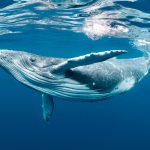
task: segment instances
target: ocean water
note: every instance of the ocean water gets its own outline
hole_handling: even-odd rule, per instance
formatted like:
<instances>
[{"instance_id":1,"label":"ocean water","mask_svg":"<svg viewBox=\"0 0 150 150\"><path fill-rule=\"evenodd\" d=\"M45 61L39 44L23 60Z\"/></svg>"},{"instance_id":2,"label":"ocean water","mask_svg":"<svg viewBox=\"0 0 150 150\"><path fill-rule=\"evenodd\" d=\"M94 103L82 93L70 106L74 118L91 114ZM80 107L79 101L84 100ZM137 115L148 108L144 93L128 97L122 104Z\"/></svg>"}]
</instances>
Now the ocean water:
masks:
<instances>
[{"instance_id":1,"label":"ocean water","mask_svg":"<svg viewBox=\"0 0 150 150\"><path fill-rule=\"evenodd\" d=\"M138 84L131 90L126 93L109 99L110 100L91 103L69 102L59 98L54 98L55 107L53 115L48 124L43 121L41 104L42 106L41 94L19 83L10 75L1 69L0 72L0 89L1 93L0 98L0 150L51 150L142 150L150 150L150 76L149 74ZM127 50L129 52L121 58L127 58L138 57L149 54L150 50L150 1L148 0L73 0L0 0L0 49L20 50L45 56L60 57L65 57L69 58L86 54L93 52L97 52L106 50L119 49Z\"/></svg>"}]
</instances>

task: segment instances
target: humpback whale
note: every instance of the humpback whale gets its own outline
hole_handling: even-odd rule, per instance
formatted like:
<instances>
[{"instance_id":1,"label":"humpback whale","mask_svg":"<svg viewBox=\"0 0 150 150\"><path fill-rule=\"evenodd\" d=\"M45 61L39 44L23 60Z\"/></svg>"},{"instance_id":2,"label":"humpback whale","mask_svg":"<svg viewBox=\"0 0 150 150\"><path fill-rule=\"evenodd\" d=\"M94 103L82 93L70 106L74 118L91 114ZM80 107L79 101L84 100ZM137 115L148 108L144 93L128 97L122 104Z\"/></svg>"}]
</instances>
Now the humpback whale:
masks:
<instances>
[{"instance_id":1,"label":"humpback whale","mask_svg":"<svg viewBox=\"0 0 150 150\"><path fill-rule=\"evenodd\" d=\"M129 58L127 59L115 58L120 55L128 52L125 50L112 50L94 53L87 54L82 56L71 58L62 58L46 57L33 54L21 51L7 50L0 50L0 66L10 73L14 78L23 84L36 90L41 92L42 96L42 104L43 114L44 120L48 122L53 112L54 106L53 97L57 97L62 98L65 100L76 101L89 102L102 100L125 92L132 88L137 83L148 73L149 65L149 57L142 56L137 58Z\"/></svg>"}]
</instances>

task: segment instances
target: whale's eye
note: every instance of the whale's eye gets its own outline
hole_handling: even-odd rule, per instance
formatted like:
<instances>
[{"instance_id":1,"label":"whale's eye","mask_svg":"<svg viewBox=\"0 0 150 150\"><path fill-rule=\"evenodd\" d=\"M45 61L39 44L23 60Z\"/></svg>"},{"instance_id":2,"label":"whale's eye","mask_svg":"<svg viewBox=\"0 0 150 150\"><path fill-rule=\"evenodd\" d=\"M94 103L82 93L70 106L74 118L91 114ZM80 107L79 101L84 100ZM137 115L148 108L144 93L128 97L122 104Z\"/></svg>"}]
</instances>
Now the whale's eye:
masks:
<instances>
[{"instance_id":1,"label":"whale's eye","mask_svg":"<svg viewBox=\"0 0 150 150\"><path fill-rule=\"evenodd\" d=\"M36 60L36 58L32 57L30 59L31 62L35 62Z\"/></svg>"}]
</instances>

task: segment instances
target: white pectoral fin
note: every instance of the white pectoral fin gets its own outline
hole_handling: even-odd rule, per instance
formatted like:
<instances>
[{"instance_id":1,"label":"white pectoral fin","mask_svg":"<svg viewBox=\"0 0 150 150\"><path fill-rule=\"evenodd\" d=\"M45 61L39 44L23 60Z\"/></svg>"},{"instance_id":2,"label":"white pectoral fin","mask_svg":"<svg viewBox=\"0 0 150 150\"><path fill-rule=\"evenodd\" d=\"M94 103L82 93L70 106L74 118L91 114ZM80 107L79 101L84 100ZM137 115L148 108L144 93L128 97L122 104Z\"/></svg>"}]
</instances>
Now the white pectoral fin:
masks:
<instances>
[{"instance_id":1,"label":"white pectoral fin","mask_svg":"<svg viewBox=\"0 0 150 150\"><path fill-rule=\"evenodd\" d=\"M46 122L50 121L49 120L52 115L54 107L53 97L49 95L45 94L42 94L42 105L43 113L43 117Z\"/></svg>"},{"instance_id":2,"label":"white pectoral fin","mask_svg":"<svg viewBox=\"0 0 150 150\"><path fill-rule=\"evenodd\" d=\"M109 51L100 52L96 53L92 53L77 57L68 59L68 60L56 66L53 71L55 73L60 73L65 71L65 70L81 66L88 65L95 63L104 61L111 58L115 57L122 54L127 53L127 51L123 50L111 50Z\"/></svg>"}]
</instances>

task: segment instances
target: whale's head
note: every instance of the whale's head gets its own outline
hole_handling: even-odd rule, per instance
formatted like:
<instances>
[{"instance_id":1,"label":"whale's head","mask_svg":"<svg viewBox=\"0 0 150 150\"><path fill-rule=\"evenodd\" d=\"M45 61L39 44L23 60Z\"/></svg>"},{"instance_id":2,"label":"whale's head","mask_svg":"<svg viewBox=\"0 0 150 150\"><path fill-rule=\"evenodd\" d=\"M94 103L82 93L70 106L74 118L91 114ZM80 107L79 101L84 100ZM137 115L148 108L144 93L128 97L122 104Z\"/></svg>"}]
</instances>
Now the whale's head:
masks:
<instances>
[{"instance_id":1,"label":"whale's head","mask_svg":"<svg viewBox=\"0 0 150 150\"><path fill-rule=\"evenodd\" d=\"M11 67L15 67L16 65L16 68L19 64L19 66L23 66L27 68L26 64L27 65L30 65L30 67L28 66L29 67L28 70L31 66L32 69L33 66L39 68L45 68L49 67L51 68L56 65L62 62L64 59L49 57L45 57L29 53L21 51L5 50L0 50L0 64L2 67L6 67L10 65Z\"/></svg>"},{"instance_id":2,"label":"whale's head","mask_svg":"<svg viewBox=\"0 0 150 150\"><path fill-rule=\"evenodd\" d=\"M1 50L0 53L0 67L4 68L7 72L8 72L14 77L21 82L27 85L35 84L39 83L43 83L43 84L47 81L55 78L51 73L51 69L56 65L62 62L64 60L62 59L50 57L45 57L20 51L5 50Z\"/></svg>"}]
</instances>

